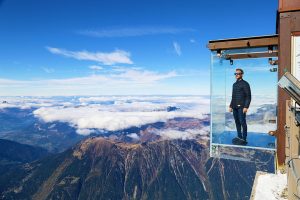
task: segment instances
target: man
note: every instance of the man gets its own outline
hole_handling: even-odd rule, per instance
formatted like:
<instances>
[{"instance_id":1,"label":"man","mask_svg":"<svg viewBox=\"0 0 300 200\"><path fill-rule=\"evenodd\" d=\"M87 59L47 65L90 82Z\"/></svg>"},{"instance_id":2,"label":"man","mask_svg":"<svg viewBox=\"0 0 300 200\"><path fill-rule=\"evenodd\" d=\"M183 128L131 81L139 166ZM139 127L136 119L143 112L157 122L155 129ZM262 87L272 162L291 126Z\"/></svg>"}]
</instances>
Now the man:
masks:
<instances>
[{"instance_id":1,"label":"man","mask_svg":"<svg viewBox=\"0 0 300 200\"><path fill-rule=\"evenodd\" d=\"M236 81L233 85L231 102L229 108L229 112L233 112L233 114L236 126L237 132L237 137L236 137L232 140L233 144L242 145L246 145L247 143L247 131L246 114L248 110L251 100L251 91L249 83L244 80L243 79L243 74L244 74L243 70L238 68L234 74L236 79ZM243 130L240 129L242 128Z\"/></svg>"}]
</instances>

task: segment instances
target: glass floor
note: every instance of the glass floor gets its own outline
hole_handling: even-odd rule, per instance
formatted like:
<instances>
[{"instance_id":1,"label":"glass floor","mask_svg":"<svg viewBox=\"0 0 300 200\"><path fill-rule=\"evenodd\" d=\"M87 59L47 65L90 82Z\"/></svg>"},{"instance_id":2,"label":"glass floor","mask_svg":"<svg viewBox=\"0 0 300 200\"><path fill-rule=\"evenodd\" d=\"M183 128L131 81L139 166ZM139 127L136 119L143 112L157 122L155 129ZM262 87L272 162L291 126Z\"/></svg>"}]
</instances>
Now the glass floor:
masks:
<instances>
[{"instance_id":1,"label":"glass floor","mask_svg":"<svg viewBox=\"0 0 300 200\"><path fill-rule=\"evenodd\" d=\"M274 149L275 147L275 137L273 137L266 133L250 132L248 132L247 139L247 144L240 147L251 147L256 148L254 147L269 148ZM241 145L236 145L232 143L232 139L236 137L237 136L237 132L233 131L224 131L224 132L220 134L216 134L212 135L212 143L215 144L222 144L239 146Z\"/></svg>"}]
</instances>

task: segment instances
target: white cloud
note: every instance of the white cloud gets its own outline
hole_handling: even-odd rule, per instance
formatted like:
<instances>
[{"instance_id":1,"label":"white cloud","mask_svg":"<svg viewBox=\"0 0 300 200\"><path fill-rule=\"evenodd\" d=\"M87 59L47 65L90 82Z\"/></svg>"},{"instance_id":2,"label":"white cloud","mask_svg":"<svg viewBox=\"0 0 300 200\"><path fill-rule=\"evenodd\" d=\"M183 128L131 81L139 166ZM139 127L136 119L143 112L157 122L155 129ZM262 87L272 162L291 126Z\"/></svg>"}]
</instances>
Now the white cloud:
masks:
<instances>
[{"instance_id":1,"label":"white cloud","mask_svg":"<svg viewBox=\"0 0 300 200\"><path fill-rule=\"evenodd\" d=\"M173 45L175 53L179 56L182 54L180 45L176 42L173 42Z\"/></svg>"},{"instance_id":2,"label":"white cloud","mask_svg":"<svg viewBox=\"0 0 300 200\"><path fill-rule=\"evenodd\" d=\"M196 43L196 40L192 38L190 39L190 43Z\"/></svg>"},{"instance_id":3,"label":"white cloud","mask_svg":"<svg viewBox=\"0 0 300 200\"><path fill-rule=\"evenodd\" d=\"M61 55L79 60L85 60L94 61L107 65L121 64L119 63L126 64L133 64L133 63L130 58L130 53L126 51L120 50L116 50L112 52L108 53L100 52L91 52L83 50L84 51L71 51L63 49L51 47L46 47L47 50L52 53L55 54Z\"/></svg>"},{"instance_id":4,"label":"white cloud","mask_svg":"<svg viewBox=\"0 0 300 200\"><path fill-rule=\"evenodd\" d=\"M196 30L186 28L182 28L164 27L156 27L146 26L144 27L129 28L113 29L93 30L89 30L79 31L78 33L82 35L90 36L95 37L131 37L148 35L169 34L179 34L185 32L192 32Z\"/></svg>"},{"instance_id":5,"label":"white cloud","mask_svg":"<svg viewBox=\"0 0 300 200\"><path fill-rule=\"evenodd\" d=\"M208 139L209 137L209 127L207 126L208 127L204 127L201 129L189 129L182 131L172 129L168 129L160 131L157 132L157 134L161 136L164 139L182 139L184 140L197 138L195 137L199 136L203 136L202 139Z\"/></svg>"},{"instance_id":6,"label":"white cloud","mask_svg":"<svg viewBox=\"0 0 300 200\"><path fill-rule=\"evenodd\" d=\"M81 135L89 135L93 132L95 132L93 130L89 129L77 129L76 132Z\"/></svg>"},{"instance_id":7,"label":"white cloud","mask_svg":"<svg viewBox=\"0 0 300 200\"><path fill-rule=\"evenodd\" d=\"M93 65L88 67L90 68L88 69L95 70L96 71L101 70L104 68L102 67L97 65Z\"/></svg>"},{"instance_id":8,"label":"white cloud","mask_svg":"<svg viewBox=\"0 0 300 200\"><path fill-rule=\"evenodd\" d=\"M47 73L53 73L55 70L52 68L43 67L42 69Z\"/></svg>"},{"instance_id":9,"label":"white cloud","mask_svg":"<svg viewBox=\"0 0 300 200\"><path fill-rule=\"evenodd\" d=\"M141 138L135 133L131 133L131 134L126 135L134 140L138 140Z\"/></svg>"},{"instance_id":10,"label":"white cloud","mask_svg":"<svg viewBox=\"0 0 300 200\"><path fill-rule=\"evenodd\" d=\"M113 75L113 77L122 79L123 80L130 80L134 81L138 83L148 83L155 82L161 80L178 76L175 71L172 71L164 74L151 71L143 70L130 69L126 69L123 73L115 75Z\"/></svg>"}]
</instances>

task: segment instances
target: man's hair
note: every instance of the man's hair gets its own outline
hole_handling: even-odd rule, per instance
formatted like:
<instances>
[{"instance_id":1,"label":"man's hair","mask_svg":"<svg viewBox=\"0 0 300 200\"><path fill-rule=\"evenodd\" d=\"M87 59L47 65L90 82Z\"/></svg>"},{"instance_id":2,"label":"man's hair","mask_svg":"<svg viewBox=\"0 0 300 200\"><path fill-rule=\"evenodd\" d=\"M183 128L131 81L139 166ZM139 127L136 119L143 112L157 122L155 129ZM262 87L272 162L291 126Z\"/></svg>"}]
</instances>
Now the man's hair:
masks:
<instances>
[{"instance_id":1,"label":"man's hair","mask_svg":"<svg viewBox=\"0 0 300 200\"><path fill-rule=\"evenodd\" d=\"M236 71L240 71L243 75L244 73L244 71L242 69L238 68L237 67Z\"/></svg>"}]
</instances>

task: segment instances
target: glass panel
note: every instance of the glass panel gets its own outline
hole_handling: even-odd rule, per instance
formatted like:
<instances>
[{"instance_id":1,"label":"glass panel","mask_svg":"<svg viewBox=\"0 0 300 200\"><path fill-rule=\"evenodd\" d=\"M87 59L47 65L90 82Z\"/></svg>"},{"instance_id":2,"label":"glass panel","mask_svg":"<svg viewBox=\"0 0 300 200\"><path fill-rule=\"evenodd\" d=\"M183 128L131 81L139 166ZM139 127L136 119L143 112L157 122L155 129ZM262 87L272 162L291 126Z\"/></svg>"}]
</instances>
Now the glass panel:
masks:
<instances>
[{"instance_id":1,"label":"glass panel","mask_svg":"<svg viewBox=\"0 0 300 200\"><path fill-rule=\"evenodd\" d=\"M236 146L216 145L216 144L212 146L211 157L222 158L226 159L243 161L250 162L255 162L256 164L267 165L269 166L270 172L275 172L275 150L267 149L248 148Z\"/></svg>"},{"instance_id":2,"label":"glass panel","mask_svg":"<svg viewBox=\"0 0 300 200\"><path fill-rule=\"evenodd\" d=\"M227 54L234 54L254 52L264 52L269 50L266 48L253 48L249 49L238 49L222 51L219 57L216 52L212 52L211 79L211 155L215 157L217 152L218 157L230 157L227 152L229 152L236 157L242 158L245 154L238 154L231 149L238 148L246 152L254 149L275 151L275 137L268 135L269 131L275 131L277 127L277 72L277 66L270 65L267 58L243 59L233 60L233 63L226 59ZM234 73L237 67L244 70L243 80L247 81L250 85L252 98L250 106L246 115L247 129L247 144L245 145L233 143L232 139L238 136L236 124L232 112L229 112L229 107L232 97L232 91L233 85L236 81ZM229 148L229 146L231 150L224 153L224 149ZM241 133L243 133L243 128L241 128Z\"/></svg>"},{"instance_id":3,"label":"glass panel","mask_svg":"<svg viewBox=\"0 0 300 200\"><path fill-rule=\"evenodd\" d=\"M225 59L219 59L219 58L216 53L212 53L212 59L211 78L211 82L215 84L211 85L211 93L214 95L211 95L211 114L212 112L211 119L211 132L214 133L212 136L213 141L217 140L216 136L220 135L224 132L225 128L225 124L226 104L226 87L224 84L226 81L226 76L224 76L226 72L225 63L224 64Z\"/></svg>"}]
</instances>

